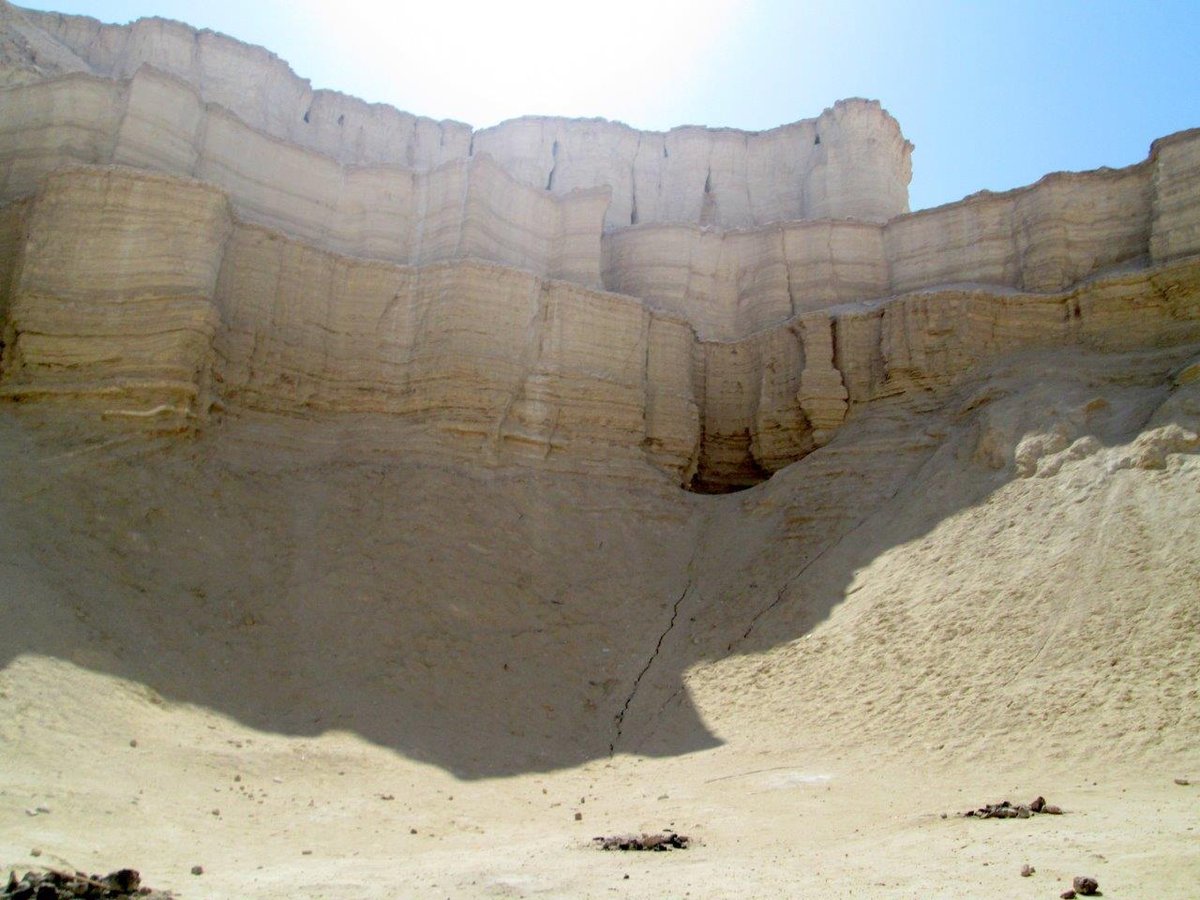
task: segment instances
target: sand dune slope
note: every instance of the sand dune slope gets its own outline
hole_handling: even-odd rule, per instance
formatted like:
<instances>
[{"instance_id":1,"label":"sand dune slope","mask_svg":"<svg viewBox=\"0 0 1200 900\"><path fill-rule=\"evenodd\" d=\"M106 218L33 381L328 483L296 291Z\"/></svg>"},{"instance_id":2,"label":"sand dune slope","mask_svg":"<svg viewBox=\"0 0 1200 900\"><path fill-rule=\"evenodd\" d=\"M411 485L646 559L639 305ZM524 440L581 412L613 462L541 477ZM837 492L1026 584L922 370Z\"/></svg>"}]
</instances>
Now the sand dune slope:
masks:
<instances>
[{"instance_id":1,"label":"sand dune slope","mask_svg":"<svg viewBox=\"0 0 1200 900\"><path fill-rule=\"evenodd\" d=\"M300 423L234 414L192 442L78 432L43 412L4 410L0 630L5 636L0 683L0 858L16 865L62 861L88 869L138 865L149 883L195 897L481 896L948 896L975 889L1019 897L1053 896L1072 874L1095 873L1109 896L1185 896L1200 874L1195 793L1172 779L1200 775L1200 536L1200 387L1193 348L1123 355L1045 354L1009 358L968 381L860 406L833 442L749 491L717 497L686 495L648 471L636 481L519 469L465 470L441 461L354 447L352 420ZM591 835L671 825L700 840L687 853L631 858L589 850ZM1021 802L1040 792L1069 809L1062 818L986 823L939 816L1007 796Z\"/></svg>"}]
</instances>

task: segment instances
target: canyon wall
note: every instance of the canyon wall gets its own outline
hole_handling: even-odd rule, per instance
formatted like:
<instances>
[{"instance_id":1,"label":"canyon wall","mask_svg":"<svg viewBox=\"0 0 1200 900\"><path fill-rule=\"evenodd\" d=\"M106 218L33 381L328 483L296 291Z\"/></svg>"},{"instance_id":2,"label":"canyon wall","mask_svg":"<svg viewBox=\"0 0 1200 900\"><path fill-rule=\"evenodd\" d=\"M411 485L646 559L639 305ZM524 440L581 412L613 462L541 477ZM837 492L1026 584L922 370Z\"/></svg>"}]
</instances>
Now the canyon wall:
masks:
<instances>
[{"instance_id":1,"label":"canyon wall","mask_svg":"<svg viewBox=\"0 0 1200 900\"><path fill-rule=\"evenodd\" d=\"M727 490L752 484L828 442L857 405L904 391L924 391L966 375L989 358L1030 348L1082 343L1108 351L1200 339L1200 129L1160 139L1145 162L1125 169L1053 174L1028 187L907 214L910 145L877 102L841 101L817 118L757 134L687 127L655 134L600 120L520 119L478 132L313 90L268 52L160 19L123 27L23 11L0 1L0 397L66 404L140 427L187 429L213 424L212 412L250 410L296 416L374 415L411 423L438 448L487 463L526 461L599 471L651 465L696 490Z\"/></svg>"},{"instance_id":2,"label":"canyon wall","mask_svg":"<svg viewBox=\"0 0 1200 900\"><path fill-rule=\"evenodd\" d=\"M485 156L459 158L422 173L395 166L346 166L333 158L255 130L221 107L205 103L188 84L145 66L126 82L79 74L0 90L0 200L28 196L44 176L68 164L119 164L202 179L226 189L241 216L343 253L409 264L474 257L529 269L539 274L599 287L600 230L608 199L608 190L572 191L561 197L519 184Z\"/></svg>"}]
</instances>

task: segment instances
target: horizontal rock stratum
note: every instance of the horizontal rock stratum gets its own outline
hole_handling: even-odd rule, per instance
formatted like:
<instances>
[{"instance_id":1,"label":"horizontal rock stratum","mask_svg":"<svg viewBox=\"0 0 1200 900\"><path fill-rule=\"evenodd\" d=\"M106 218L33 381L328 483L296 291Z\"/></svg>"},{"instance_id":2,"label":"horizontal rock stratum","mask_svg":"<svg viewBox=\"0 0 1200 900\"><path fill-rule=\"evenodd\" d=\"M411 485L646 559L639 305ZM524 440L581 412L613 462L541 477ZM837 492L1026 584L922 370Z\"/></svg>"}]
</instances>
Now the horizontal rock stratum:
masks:
<instances>
[{"instance_id":1,"label":"horizontal rock stratum","mask_svg":"<svg viewBox=\"0 0 1200 900\"><path fill-rule=\"evenodd\" d=\"M931 897L1050 892L1086 871L1113 897L1191 897L1196 883L1195 792L1200 744L1200 131L1163 137L1131 168L1049 176L1027 188L909 213L909 145L878 103L844 100L815 118L758 134L695 127L647 134L611 122L529 118L478 131L313 89L267 51L161 19L120 27L0 3L0 795L0 868L139 869L147 882L180 897ZM594 852L594 835L686 832L690 850L653 860ZM1065 810L1051 821L976 822L954 814L982 804L1041 795Z\"/></svg>"},{"instance_id":2,"label":"horizontal rock stratum","mask_svg":"<svg viewBox=\"0 0 1200 900\"><path fill-rule=\"evenodd\" d=\"M1146 162L1125 169L1051 175L1029 187L909 214L910 145L878 102L848 99L812 119L760 133L693 127L646 133L603 120L517 119L479 132L312 88L274 55L223 36L155 18L120 27L0 5L6 41L0 86L0 396L72 407L139 428L201 428L219 411L250 409L300 416L367 412L420 424L432 447L479 462L510 461L628 475L646 461L683 485L719 491L753 484L828 442L855 406L953 380L995 357L1022 349L1077 345L1104 351L1200 339L1200 130L1156 141Z\"/></svg>"}]
</instances>

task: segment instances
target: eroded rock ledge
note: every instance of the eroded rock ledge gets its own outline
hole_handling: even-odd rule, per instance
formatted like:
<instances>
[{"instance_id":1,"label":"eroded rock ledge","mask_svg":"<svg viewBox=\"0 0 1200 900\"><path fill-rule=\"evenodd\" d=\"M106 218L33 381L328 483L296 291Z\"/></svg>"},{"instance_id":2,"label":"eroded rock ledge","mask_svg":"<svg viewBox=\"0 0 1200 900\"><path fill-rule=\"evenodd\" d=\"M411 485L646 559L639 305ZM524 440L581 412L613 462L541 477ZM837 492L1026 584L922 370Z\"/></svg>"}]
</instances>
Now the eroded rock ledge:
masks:
<instances>
[{"instance_id":1,"label":"eroded rock ledge","mask_svg":"<svg viewBox=\"0 0 1200 900\"><path fill-rule=\"evenodd\" d=\"M213 411L246 409L313 417L358 412L416 424L439 446L482 462L520 461L629 476L648 462L682 485L724 491L755 483L829 441L856 404L947 383L998 354L1077 343L1108 351L1200 340L1200 130L1156 141L1146 162L1126 169L1054 174L1029 187L906 215L909 146L877 103L841 102L819 118L759 134L688 128L652 135L607 122L525 118L477 133L310 89L274 56L229 39L155 19L123 28L21 11L0 1L4 38L0 106L0 395L15 401L63 404L127 426L190 430L212 420ZM338 143L332 130L349 124L360 137Z\"/></svg>"},{"instance_id":2,"label":"eroded rock ledge","mask_svg":"<svg viewBox=\"0 0 1200 900\"><path fill-rule=\"evenodd\" d=\"M200 425L214 409L236 406L310 416L328 412L370 412L419 421L456 448L502 459L560 459L592 471L644 458L683 483L718 491L753 483L828 441L853 404L949 380L992 357L1024 348L1084 343L1104 350L1200 339L1199 266L1195 259L1103 277L1053 295L964 289L917 292L810 312L737 342L702 341L684 318L654 310L638 299L535 276L527 271L471 260L411 267L338 255L237 217L226 194L208 183L115 167L75 167L49 175L30 202L5 207L6 233L25 235L14 253L17 276L8 304L0 393L12 399L67 402L113 419L173 428Z\"/></svg>"}]
</instances>

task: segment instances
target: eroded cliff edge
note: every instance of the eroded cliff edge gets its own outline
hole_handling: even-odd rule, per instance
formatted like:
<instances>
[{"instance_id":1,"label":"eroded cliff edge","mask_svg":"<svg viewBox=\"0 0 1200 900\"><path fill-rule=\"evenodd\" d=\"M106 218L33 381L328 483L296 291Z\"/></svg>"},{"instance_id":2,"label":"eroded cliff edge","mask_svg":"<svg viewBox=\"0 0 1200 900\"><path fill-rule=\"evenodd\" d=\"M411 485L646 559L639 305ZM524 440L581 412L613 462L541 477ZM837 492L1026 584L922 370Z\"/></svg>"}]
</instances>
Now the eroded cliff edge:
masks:
<instances>
[{"instance_id":1,"label":"eroded cliff edge","mask_svg":"<svg viewBox=\"0 0 1200 900\"><path fill-rule=\"evenodd\" d=\"M910 146L878 103L847 100L814 119L758 134L695 128L648 134L609 122L525 118L479 132L316 91L267 51L158 19L122 27L0 6L5 38L0 95L0 395L94 413L110 422L169 429L201 427L222 411L254 410L305 417L365 412L418 423L431 446L480 462L525 462L631 476L647 461L683 485L720 491L753 484L827 442L857 405L950 382L989 359L1026 348L1077 344L1112 351L1200 340L1200 131L1156 141L1146 162L1126 169L1052 175L1027 188L907 214Z\"/></svg>"}]
</instances>

